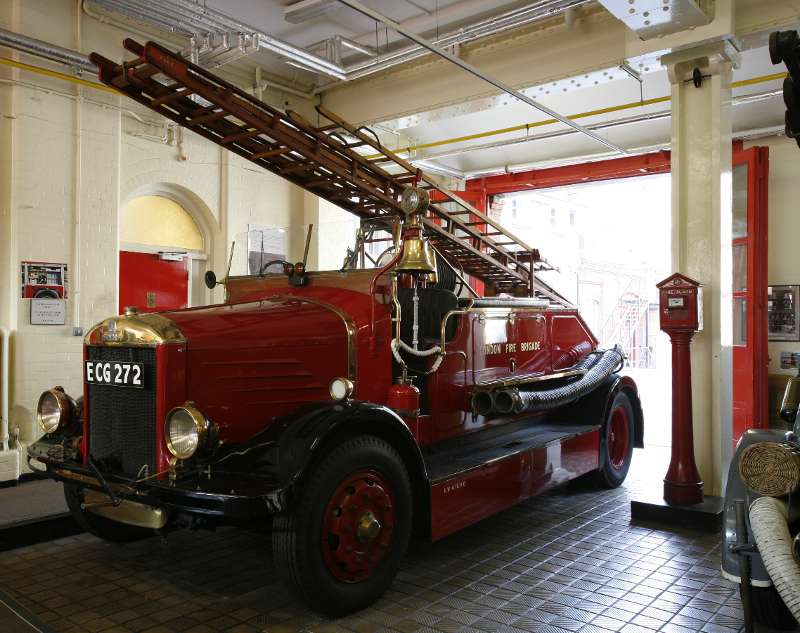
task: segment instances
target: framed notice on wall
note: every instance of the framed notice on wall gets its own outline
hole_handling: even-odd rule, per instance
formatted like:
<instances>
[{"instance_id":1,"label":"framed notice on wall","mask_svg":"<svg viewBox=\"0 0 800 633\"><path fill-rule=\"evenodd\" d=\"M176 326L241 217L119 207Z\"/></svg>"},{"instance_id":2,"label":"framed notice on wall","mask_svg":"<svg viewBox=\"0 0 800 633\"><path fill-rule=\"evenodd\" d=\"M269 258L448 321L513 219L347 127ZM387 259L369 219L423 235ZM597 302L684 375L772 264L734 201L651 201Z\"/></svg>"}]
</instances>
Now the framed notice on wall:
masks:
<instances>
[{"instance_id":1,"label":"framed notice on wall","mask_svg":"<svg viewBox=\"0 0 800 633\"><path fill-rule=\"evenodd\" d=\"M42 299L32 298L30 304L31 309L30 320L31 325L64 325L66 321L66 301L61 299Z\"/></svg>"},{"instance_id":2,"label":"framed notice on wall","mask_svg":"<svg viewBox=\"0 0 800 633\"><path fill-rule=\"evenodd\" d=\"M768 286L768 337L770 341L800 341L800 315L798 311L800 307L799 296L800 286L795 285Z\"/></svg>"}]
</instances>

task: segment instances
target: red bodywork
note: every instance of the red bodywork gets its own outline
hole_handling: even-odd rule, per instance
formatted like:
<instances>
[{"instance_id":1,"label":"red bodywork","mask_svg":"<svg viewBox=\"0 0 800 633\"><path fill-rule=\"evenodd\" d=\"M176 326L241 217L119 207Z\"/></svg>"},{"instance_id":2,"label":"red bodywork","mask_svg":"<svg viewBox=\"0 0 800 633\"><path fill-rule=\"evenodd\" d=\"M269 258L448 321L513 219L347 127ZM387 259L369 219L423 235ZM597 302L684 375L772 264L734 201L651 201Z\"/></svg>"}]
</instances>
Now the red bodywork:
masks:
<instances>
[{"instance_id":1,"label":"red bodywork","mask_svg":"<svg viewBox=\"0 0 800 633\"><path fill-rule=\"evenodd\" d=\"M159 379L157 387L157 420L163 420L171 408L192 400L217 426L222 443L238 445L305 403L330 400L329 385L335 377L349 377L356 386L356 399L387 405L393 388L390 310L385 298L388 287L378 285L374 326L369 283L376 271L345 273L311 273L309 285L299 288L289 286L282 275L230 280L228 287L229 303L164 313L180 329L187 343L158 346ZM457 326L440 369L428 377L428 415L399 410L420 447L478 431L498 423L473 413L470 400L474 386L523 374L547 374L570 366L596 346L596 341L576 311L514 308L476 308L456 316ZM599 434L595 431L512 456L454 479L436 482L431 489L433 538L439 538L550 487L598 468ZM162 425L157 424L158 470L169 466ZM355 362L348 362L348 347L352 344Z\"/></svg>"},{"instance_id":2,"label":"red bodywork","mask_svg":"<svg viewBox=\"0 0 800 633\"><path fill-rule=\"evenodd\" d=\"M368 290L375 271L369 271L309 273L309 285L299 288L288 285L283 275L232 279L228 285L228 303L164 313L180 330L187 342L157 346L156 358L159 368L156 395L156 420L164 420L171 409L192 400L217 426L221 443L240 444L305 403L330 401L329 384L335 377L348 377L354 382L356 399L383 405L395 404L389 393L394 389L390 345L392 335L387 285L378 284L374 303ZM427 378L428 414L422 415L397 407L420 447L476 432L509 420L489 420L472 412L471 395L475 386L524 374L545 375L570 366L596 347L596 340L574 309L508 308L476 308L454 317L458 323L441 367ZM434 482L431 489L432 536L437 539L557 484L598 468L599 433L594 430L579 436L520 453L452 479ZM169 457L164 440L163 424L157 424L157 464L159 471L167 470ZM91 415L86 392L87 411L84 438L88 438Z\"/></svg>"}]
</instances>

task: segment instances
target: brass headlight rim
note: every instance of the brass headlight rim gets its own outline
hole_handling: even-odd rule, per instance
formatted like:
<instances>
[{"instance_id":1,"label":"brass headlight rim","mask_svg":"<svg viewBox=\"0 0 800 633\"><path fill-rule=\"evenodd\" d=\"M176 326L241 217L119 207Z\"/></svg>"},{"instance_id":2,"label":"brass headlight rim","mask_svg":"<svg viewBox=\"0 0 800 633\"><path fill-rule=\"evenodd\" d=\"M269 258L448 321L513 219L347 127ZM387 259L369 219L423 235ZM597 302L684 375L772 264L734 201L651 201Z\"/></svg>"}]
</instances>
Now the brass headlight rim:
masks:
<instances>
[{"instance_id":1,"label":"brass headlight rim","mask_svg":"<svg viewBox=\"0 0 800 633\"><path fill-rule=\"evenodd\" d=\"M49 435L63 429L68 425L72 410L72 401L62 388L56 386L41 393L37 402L36 417L37 422L41 430L45 433ZM45 427L42 421L41 408L43 399L48 395L53 395L59 408L59 417L57 427L48 431Z\"/></svg>"},{"instance_id":2,"label":"brass headlight rim","mask_svg":"<svg viewBox=\"0 0 800 633\"><path fill-rule=\"evenodd\" d=\"M425 213L429 207L430 203L430 195L428 191L419 187L411 186L407 186L401 194L400 205L406 216L410 217L419 214Z\"/></svg>"},{"instance_id":3,"label":"brass headlight rim","mask_svg":"<svg viewBox=\"0 0 800 633\"><path fill-rule=\"evenodd\" d=\"M167 448L171 456L178 460L183 461L190 459L196 455L201 451L207 440L210 424L208 419L193 402L188 401L182 405L175 407L168 412L164 424L164 437ZM169 426L170 421L174 413L181 410L186 412L190 417L194 423L198 435L196 448L189 454L178 454L175 450L170 439Z\"/></svg>"},{"instance_id":4,"label":"brass headlight rim","mask_svg":"<svg viewBox=\"0 0 800 633\"><path fill-rule=\"evenodd\" d=\"M331 399L337 402L345 401L351 399L355 390L355 383L348 378L340 376L337 376L330 381L329 388L329 392ZM336 382L341 383L345 386L345 395L341 397L336 396L333 389Z\"/></svg>"}]
</instances>

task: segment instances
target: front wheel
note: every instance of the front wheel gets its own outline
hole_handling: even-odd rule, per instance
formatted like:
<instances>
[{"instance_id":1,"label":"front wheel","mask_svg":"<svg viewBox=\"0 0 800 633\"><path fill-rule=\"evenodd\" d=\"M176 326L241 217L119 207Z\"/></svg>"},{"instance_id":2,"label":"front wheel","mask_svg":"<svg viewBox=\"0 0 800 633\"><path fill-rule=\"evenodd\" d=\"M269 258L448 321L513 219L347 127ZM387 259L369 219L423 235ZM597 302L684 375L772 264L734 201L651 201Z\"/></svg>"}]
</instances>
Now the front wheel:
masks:
<instances>
[{"instance_id":1,"label":"front wheel","mask_svg":"<svg viewBox=\"0 0 800 633\"><path fill-rule=\"evenodd\" d=\"M316 610L329 615L344 615L367 606L379 598L393 581L409 541L412 525L412 493L408 474L398 453L386 441L370 436L357 436L336 447L318 464L291 511L276 516L273 527L273 550L277 569L291 589L307 604Z\"/></svg>"},{"instance_id":2,"label":"front wheel","mask_svg":"<svg viewBox=\"0 0 800 633\"><path fill-rule=\"evenodd\" d=\"M630 396L624 391L620 391L615 396L610 406L608 416L601 429L601 449L600 460L601 466L595 474L595 479L597 483L606 488L616 488L624 482L631 464L635 439L634 432L634 411Z\"/></svg>"}]
</instances>

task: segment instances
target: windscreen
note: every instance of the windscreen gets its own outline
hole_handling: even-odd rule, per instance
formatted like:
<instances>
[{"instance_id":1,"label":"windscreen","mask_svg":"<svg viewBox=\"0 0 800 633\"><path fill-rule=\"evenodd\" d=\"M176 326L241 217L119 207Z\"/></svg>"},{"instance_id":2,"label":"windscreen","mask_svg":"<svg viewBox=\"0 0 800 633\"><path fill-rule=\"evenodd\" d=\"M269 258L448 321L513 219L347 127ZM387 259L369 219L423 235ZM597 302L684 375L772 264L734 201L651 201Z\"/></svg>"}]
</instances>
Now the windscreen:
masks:
<instances>
[{"instance_id":1,"label":"windscreen","mask_svg":"<svg viewBox=\"0 0 800 633\"><path fill-rule=\"evenodd\" d=\"M353 270L378 268L389 262L394 254L394 246L391 221L360 220L354 217L310 224L297 224L288 226L248 225L248 230L237 234L232 246L231 276L237 276L282 273L284 261L294 263L305 260L307 271Z\"/></svg>"}]
</instances>

